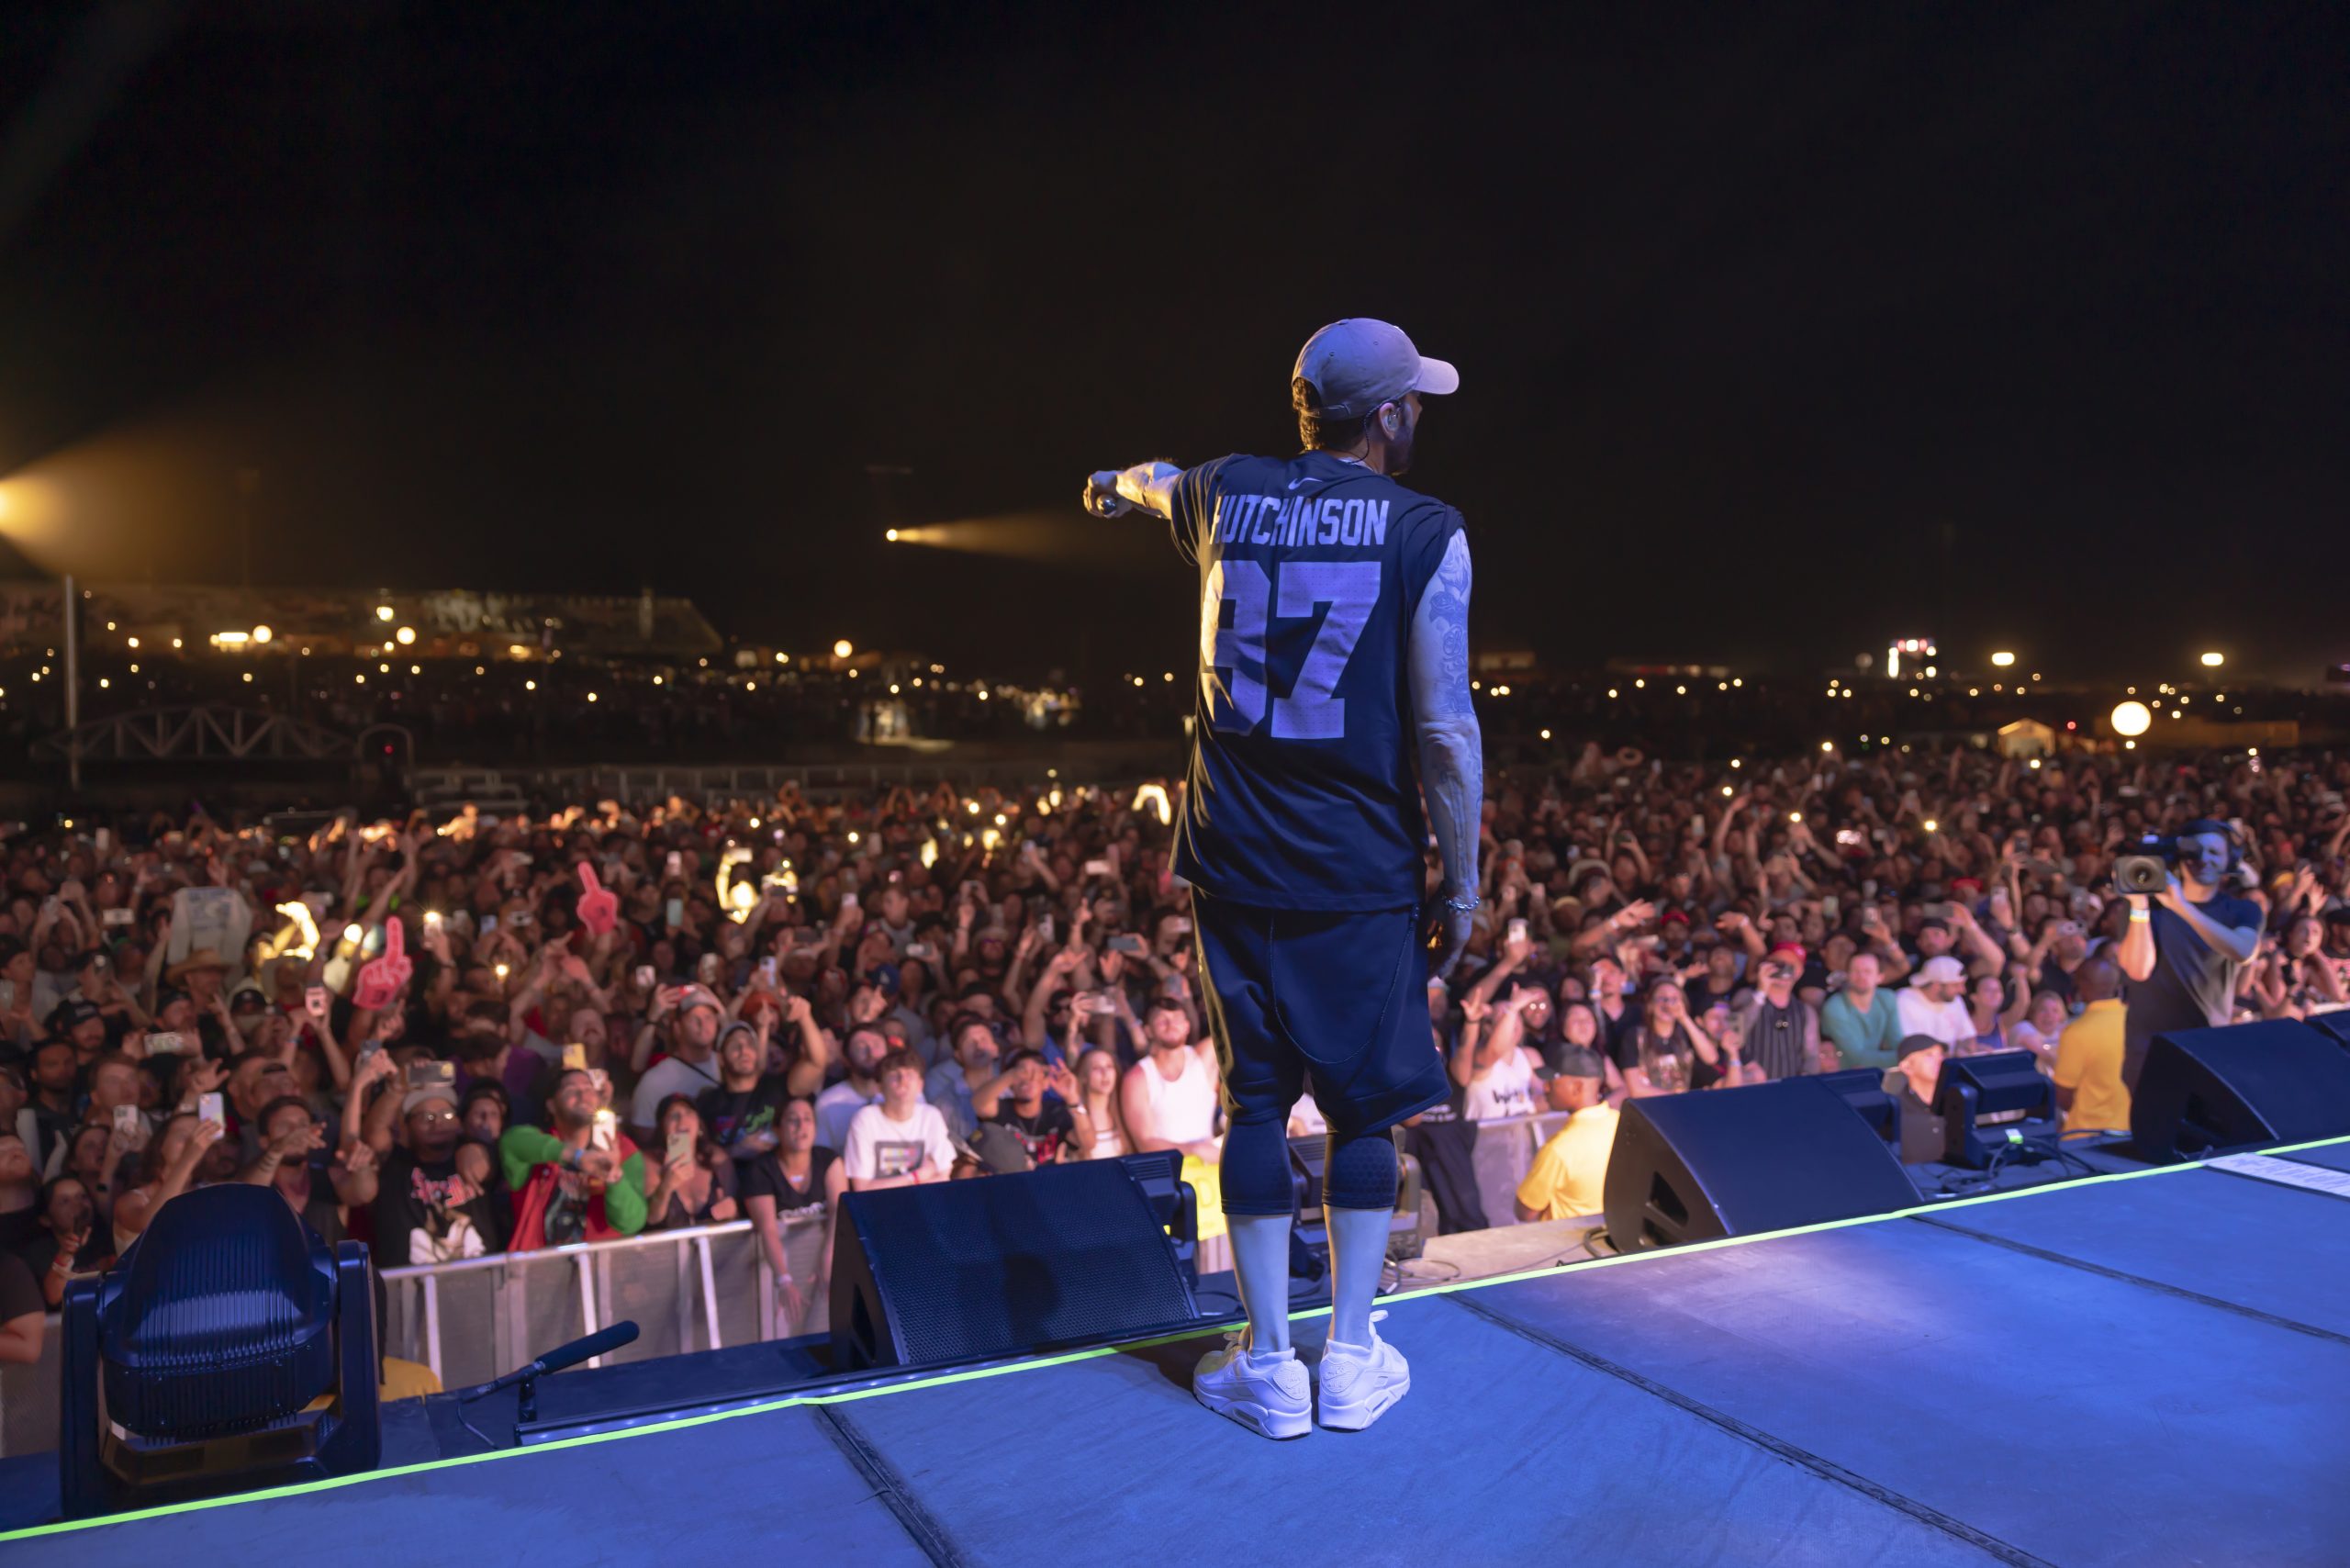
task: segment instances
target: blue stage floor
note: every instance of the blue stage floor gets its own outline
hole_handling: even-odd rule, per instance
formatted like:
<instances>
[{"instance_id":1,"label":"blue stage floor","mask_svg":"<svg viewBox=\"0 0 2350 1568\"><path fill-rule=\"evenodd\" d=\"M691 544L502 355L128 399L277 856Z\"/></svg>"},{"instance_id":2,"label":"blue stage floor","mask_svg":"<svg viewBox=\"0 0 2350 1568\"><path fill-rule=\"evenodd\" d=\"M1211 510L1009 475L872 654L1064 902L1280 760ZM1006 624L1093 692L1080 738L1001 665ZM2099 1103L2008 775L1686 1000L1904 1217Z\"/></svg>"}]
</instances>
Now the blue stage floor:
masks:
<instances>
[{"instance_id":1,"label":"blue stage floor","mask_svg":"<svg viewBox=\"0 0 2350 1568\"><path fill-rule=\"evenodd\" d=\"M1689 1564L2343 1564L2350 1551L2350 1200L2205 1169L2031 1190L1899 1217L1449 1289L1393 1301L1383 1332L1413 1360L1414 1392L1371 1431L1270 1443L1200 1409L1187 1390L1201 1339L1143 1346L364 1478L349 1484L0 1541L8 1563L252 1562L309 1557L385 1563L476 1559L507 1567L682 1560L879 1564L1558 1562ZM2299 1153L2310 1165L2350 1166L2338 1145ZM1318 1349L1323 1318L1298 1323L1301 1348Z\"/></svg>"}]
</instances>

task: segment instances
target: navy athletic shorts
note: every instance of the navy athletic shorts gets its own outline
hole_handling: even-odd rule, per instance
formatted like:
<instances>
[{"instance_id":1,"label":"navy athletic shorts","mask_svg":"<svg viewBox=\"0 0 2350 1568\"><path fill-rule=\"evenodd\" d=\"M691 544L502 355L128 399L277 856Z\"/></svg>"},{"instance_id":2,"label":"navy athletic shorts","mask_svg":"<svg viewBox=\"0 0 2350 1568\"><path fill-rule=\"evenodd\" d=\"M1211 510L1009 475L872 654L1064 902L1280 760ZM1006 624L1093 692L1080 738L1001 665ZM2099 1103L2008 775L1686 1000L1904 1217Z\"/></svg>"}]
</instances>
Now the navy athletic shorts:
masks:
<instances>
[{"instance_id":1,"label":"navy athletic shorts","mask_svg":"<svg viewBox=\"0 0 2350 1568\"><path fill-rule=\"evenodd\" d=\"M1220 1056L1222 1095L1229 1122L1285 1121L1303 1087L1310 1087L1317 1107L1340 1139L1379 1132L1449 1098L1451 1086L1430 1031L1425 991L1427 972L1416 911L1339 913L1270 910L1216 898L1194 888L1193 909L1206 1011Z\"/></svg>"}]
</instances>

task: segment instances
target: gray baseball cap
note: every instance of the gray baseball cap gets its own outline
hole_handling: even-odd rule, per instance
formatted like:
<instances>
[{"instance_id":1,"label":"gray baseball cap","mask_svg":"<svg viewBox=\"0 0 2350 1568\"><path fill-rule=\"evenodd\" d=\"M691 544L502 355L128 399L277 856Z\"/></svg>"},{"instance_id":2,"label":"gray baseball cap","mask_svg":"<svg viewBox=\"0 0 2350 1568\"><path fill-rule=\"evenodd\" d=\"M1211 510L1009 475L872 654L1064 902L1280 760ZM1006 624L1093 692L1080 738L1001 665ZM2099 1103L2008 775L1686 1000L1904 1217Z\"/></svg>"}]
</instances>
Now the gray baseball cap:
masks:
<instances>
[{"instance_id":1,"label":"gray baseball cap","mask_svg":"<svg viewBox=\"0 0 2350 1568\"><path fill-rule=\"evenodd\" d=\"M1402 330L1389 323L1362 317L1333 322L1312 335L1299 353L1292 375L1310 383L1320 399L1323 415L1332 419L1355 419L1408 393L1449 394L1459 389L1458 370L1449 363L1422 356Z\"/></svg>"}]
</instances>

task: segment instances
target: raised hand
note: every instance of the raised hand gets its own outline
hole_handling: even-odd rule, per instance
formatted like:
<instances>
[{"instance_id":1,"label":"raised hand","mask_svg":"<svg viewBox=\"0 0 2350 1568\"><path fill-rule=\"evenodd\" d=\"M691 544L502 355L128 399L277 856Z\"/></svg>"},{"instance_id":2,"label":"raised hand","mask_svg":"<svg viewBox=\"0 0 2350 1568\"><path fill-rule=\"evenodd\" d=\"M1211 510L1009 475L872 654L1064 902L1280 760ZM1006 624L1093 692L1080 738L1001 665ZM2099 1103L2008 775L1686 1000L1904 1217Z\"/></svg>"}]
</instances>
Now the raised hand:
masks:
<instances>
[{"instance_id":1,"label":"raised hand","mask_svg":"<svg viewBox=\"0 0 2350 1568\"><path fill-rule=\"evenodd\" d=\"M218 1091L227 1077L227 1070L222 1064L207 1058L197 1057L189 1058L181 1074L183 1106L192 1106L201 1095Z\"/></svg>"},{"instance_id":2,"label":"raised hand","mask_svg":"<svg viewBox=\"0 0 2350 1568\"><path fill-rule=\"evenodd\" d=\"M267 1151L276 1154L283 1161L292 1161L325 1145L324 1130L313 1122L292 1129L270 1143Z\"/></svg>"},{"instance_id":3,"label":"raised hand","mask_svg":"<svg viewBox=\"0 0 2350 1568\"><path fill-rule=\"evenodd\" d=\"M350 1092L359 1094L378 1081L393 1076L400 1069L388 1051L379 1049L365 1053L352 1077Z\"/></svg>"}]
</instances>

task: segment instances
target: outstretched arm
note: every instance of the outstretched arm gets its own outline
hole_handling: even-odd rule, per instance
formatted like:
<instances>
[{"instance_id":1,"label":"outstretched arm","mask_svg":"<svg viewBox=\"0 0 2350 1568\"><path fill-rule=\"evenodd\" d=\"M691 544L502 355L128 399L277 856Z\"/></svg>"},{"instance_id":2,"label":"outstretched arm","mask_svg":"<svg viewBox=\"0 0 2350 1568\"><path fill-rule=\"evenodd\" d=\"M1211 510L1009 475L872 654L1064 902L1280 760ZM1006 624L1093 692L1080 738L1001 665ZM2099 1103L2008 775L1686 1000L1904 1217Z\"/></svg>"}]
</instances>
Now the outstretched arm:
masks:
<instances>
[{"instance_id":1,"label":"outstretched arm","mask_svg":"<svg viewBox=\"0 0 2350 1568\"><path fill-rule=\"evenodd\" d=\"M1119 516L1138 508L1168 520L1173 516L1173 485L1183 470L1169 463L1155 461L1119 471L1101 471L1090 476L1084 497L1086 510L1098 517Z\"/></svg>"},{"instance_id":2,"label":"outstretched arm","mask_svg":"<svg viewBox=\"0 0 2350 1568\"><path fill-rule=\"evenodd\" d=\"M1447 902L1472 900L1478 884L1477 857L1483 794L1482 738L1470 688L1468 620L1472 571L1465 532L1456 532L1423 595L1409 636L1408 665L1423 792L1441 859L1443 879L1428 914L1441 946L1439 973L1449 973L1467 943L1471 924L1468 912Z\"/></svg>"}]
</instances>

